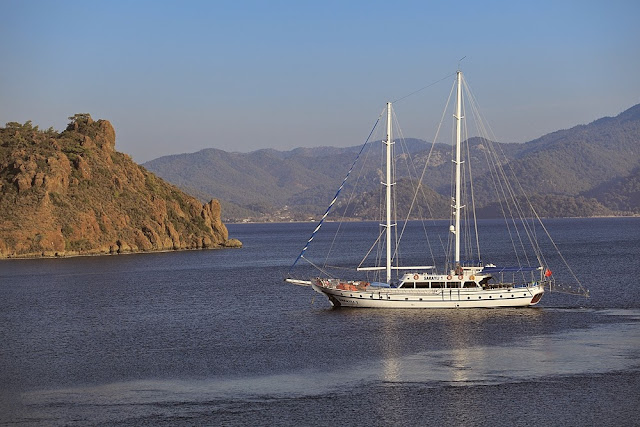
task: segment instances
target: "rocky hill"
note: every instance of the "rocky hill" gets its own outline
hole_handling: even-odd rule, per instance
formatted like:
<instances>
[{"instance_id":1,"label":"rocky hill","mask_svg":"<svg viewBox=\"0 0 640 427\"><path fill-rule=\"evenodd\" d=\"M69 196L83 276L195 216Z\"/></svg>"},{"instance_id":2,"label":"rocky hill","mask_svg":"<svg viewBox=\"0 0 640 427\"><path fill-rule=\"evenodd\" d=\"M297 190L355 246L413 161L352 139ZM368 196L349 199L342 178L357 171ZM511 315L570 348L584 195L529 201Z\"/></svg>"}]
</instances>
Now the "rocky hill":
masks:
<instances>
[{"instance_id":1,"label":"rocky hill","mask_svg":"<svg viewBox=\"0 0 640 427\"><path fill-rule=\"evenodd\" d=\"M220 218L220 206L216 199L204 204L134 163L127 155L115 151L115 130L107 120L94 121L87 113L73 116L66 130L59 133L51 128L43 132L29 122L22 124L12 122L0 129L0 257L65 256L91 254L108 254L143 251L206 248L240 245L235 239L228 240L228 231Z\"/></svg>"}]
</instances>

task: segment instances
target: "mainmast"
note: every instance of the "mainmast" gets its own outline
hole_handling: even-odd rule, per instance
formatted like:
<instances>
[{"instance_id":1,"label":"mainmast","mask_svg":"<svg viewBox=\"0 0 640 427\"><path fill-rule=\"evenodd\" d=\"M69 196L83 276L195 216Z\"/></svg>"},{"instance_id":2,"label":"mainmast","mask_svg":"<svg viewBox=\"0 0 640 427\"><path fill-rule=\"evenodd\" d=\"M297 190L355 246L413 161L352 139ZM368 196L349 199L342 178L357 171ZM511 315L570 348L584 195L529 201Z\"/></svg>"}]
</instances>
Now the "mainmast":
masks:
<instances>
[{"instance_id":1,"label":"mainmast","mask_svg":"<svg viewBox=\"0 0 640 427\"><path fill-rule=\"evenodd\" d=\"M460 211L463 206L460 204L461 200L461 131L462 109L461 105L462 97L462 72L458 70L457 73L457 95L456 112L454 116L456 120L456 158L454 162L456 166L455 169L455 203L454 207L455 211L455 225L453 230L455 237L455 245L454 266L458 271L460 264Z\"/></svg>"},{"instance_id":2,"label":"mainmast","mask_svg":"<svg viewBox=\"0 0 640 427\"><path fill-rule=\"evenodd\" d=\"M387 135L385 143L386 147L386 181L384 184L386 188L386 221L385 225L386 239L386 279L387 283L391 283L391 226L391 188L393 184L391 181L392 179L391 166L391 148L393 143L392 136L392 106L391 102L387 102Z\"/></svg>"}]
</instances>

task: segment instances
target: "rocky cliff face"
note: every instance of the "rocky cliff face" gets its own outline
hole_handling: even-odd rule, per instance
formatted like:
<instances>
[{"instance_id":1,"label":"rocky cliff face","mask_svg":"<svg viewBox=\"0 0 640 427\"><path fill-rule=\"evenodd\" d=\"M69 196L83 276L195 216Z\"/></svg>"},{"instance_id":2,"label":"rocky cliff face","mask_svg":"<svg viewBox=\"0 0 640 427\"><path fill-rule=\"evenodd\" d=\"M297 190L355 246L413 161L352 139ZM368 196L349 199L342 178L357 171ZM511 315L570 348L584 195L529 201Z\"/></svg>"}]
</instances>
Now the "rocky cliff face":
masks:
<instances>
[{"instance_id":1,"label":"rocky cliff face","mask_svg":"<svg viewBox=\"0 0 640 427\"><path fill-rule=\"evenodd\" d=\"M115 151L115 130L107 120L94 121L88 114L76 114L71 120L66 130L60 133L53 130L41 131L29 122L24 124L8 123L5 128L0 128L0 257L45 256L61 256L161 250L206 248L241 245L236 239L228 240L228 231L220 219L220 205L216 199L204 205L136 164L126 155Z\"/></svg>"}]
</instances>

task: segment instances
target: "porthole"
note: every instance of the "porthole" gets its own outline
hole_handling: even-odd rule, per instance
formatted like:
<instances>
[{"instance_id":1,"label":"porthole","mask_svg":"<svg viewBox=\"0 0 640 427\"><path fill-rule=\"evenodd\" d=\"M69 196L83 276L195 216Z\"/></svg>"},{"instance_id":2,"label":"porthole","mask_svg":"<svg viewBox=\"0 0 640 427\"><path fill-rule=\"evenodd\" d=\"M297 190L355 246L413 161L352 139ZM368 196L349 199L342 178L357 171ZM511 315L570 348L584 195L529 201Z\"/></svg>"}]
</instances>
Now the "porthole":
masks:
<instances>
[{"instance_id":1,"label":"porthole","mask_svg":"<svg viewBox=\"0 0 640 427\"><path fill-rule=\"evenodd\" d=\"M500 299L501 298L504 296L500 295Z\"/></svg>"},{"instance_id":2,"label":"porthole","mask_svg":"<svg viewBox=\"0 0 640 427\"><path fill-rule=\"evenodd\" d=\"M479 300L480 299L483 297L479 296Z\"/></svg>"},{"instance_id":3,"label":"porthole","mask_svg":"<svg viewBox=\"0 0 640 427\"><path fill-rule=\"evenodd\" d=\"M516 296L512 294L512 298Z\"/></svg>"},{"instance_id":4,"label":"porthole","mask_svg":"<svg viewBox=\"0 0 640 427\"><path fill-rule=\"evenodd\" d=\"M405 301L408 301L408 298L405 298Z\"/></svg>"},{"instance_id":5,"label":"porthole","mask_svg":"<svg viewBox=\"0 0 640 427\"><path fill-rule=\"evenodd\" d=\"M467 297L468 301L470 298L471 297Z\"/></svg>"},{"instance_id":6,"label":"porthole","mask_svg":"<svg viewBox=\"0 0 640 427\"><path fill-rule=\"evenodd\" d=\"M489 296L490 299L492 299L492 296Z\"/></svg>"}]
</instances>

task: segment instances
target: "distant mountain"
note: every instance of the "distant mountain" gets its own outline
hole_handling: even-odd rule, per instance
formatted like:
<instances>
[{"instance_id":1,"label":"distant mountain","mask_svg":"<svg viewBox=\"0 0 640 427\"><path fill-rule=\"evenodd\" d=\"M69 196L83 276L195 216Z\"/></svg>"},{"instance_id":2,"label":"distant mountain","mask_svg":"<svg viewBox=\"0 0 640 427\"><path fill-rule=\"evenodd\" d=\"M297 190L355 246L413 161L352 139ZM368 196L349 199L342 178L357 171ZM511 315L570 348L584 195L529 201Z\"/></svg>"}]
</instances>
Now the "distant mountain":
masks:
<instances>
[{"instance_id":1,"label":"distant mountain","mask_svg":"<svg viewBox=\"0 0 640 427\"><path fill-rule=\"evenodd\" d=\"M340 178L349 167L356 153L353 148L341 148L325 147L312 149L298 149L287 152L281 152L274 150L260 150L245 154L241 153L231 153L215 149L207 149L194 153L162 157L143 164L146 168L204 200L213 194L218 199L228 202L237 209L242 208L256 215L272 212L287 206L309 205L315 208L327 203L327 194L339 184Z\"/></svg>"},{"instance_id":2,"label":"distant mountain","mask_svg":"<svg viewBox=\"0 0 640 427\"><path fill-rule=\"evenodd\" d=\"M13 122L0 129L0 258L14 257L60 256L213 247L240 244L233 239L228 240L228 231L220 219L220 205L214 199L204 205L136 164L126 155L115 151L115 130L107 120L93 121L89 114L76 114L71 120L66 130L60 133L53 130L42 131L29 122L22 124Z\"/></svg>"},{"instance_id":3,"label":"distant mountain","mask_svg":"<svg viewBox=\"0 0 640 427\"><path fill-rule=\"evenodd\" d=\"M640 209L637 194L637 169L640 162L640 105L636 105L615 117L605 117L591 123L551 133L524 144L500 143L473 138L468 141L474 172L474 188L477 206L484 209L485 216L491 214L495 191L486 154L488 145L493 143L504 156L504 167L517 175L527 194L540 196L536 200L547 208L542 210L549 216L583 216L639 213ZM341 148L333 147L299 148L287 152L268 149L246 153L230 153L214 149L203 150L196 153L162 157L145 163L145 167L203 200L213 197L221 199L228 212L236 213L228 220L236 220L250 216L256 219L305 219L323 212L360 148L360 146ZM429 156L429 167L423 183L444 197L449 198L452 147L444 144L432 144L416 139L404 139L400 156L410 156L419 171ZM365 167L358 171L365 192L357 196L364 202L368 193L381 182L380 168ZM411 178L401 174L396 179Z\"/></svg>"},{"instance_id":4,"label":"distant mountain","mask_svg":"<svg viewBox=\"0 0 640 427\"><path fill-rule=\"evenodd\" d=\"M587 125L579 125L567 130L554 132L525 144L511 164L527 190L543 193L577 195L595 188L605 182L629 175L640 164L640 103L615 117L601 118Z\"/></svg>"},{"instance_id":5,"label":"distant mountain","mask_svg":"<svg viewBox=\"0 0 640 427\"><path fill-rule=\"evenodd\" d=\"M640 166L632 171L630 175L616 178L599 185L583 194L587 197L593 197L601 204L609 207L615 211L631 215L640 215Z\"/></svg>"},{"instance_id":6,"label":"distant mountain","mask_svg":"<svg viewBox=\"0 0 640 427\"><path fill-rule=\"evenodd\" d=\"M417 188L417 180L401 179L396 182L395 189L395 197L397 209L396 214L398 219L441 218L448 218L451 210L451 204L449 198L439 194L429 187ZM358 218L366 220L376 220L380 218L380 195L379 191L361 193L348 202L338 203L334 210L333 219L343 216L349 218ZM414 204L414 195L416 191L420 191L420 197L416 197ZM408 211L412 207L411 213Z\"/></svg>"},{"instance_id":7,"label":"distant mountain","mask_svg":"<svg viewBox=\"0 0 640 427\"><path fill-rule=\"evenodd\" d=\"M606 207L593 198L589 198L582 196L574 196L550 194L535 194L527 199L533 205L538 216L543 217L581 217L610 216L615 214L616 212ZM478 209L477 214L478 218L497 218L503 216L501 205L495 201ZM521 206L527 206L525 200L520 200Z\"/></svg>"},{"instance_id":8,"label":"distant mountain","mask_svg":"<svg viewBox=\"0 0 640 427\"><path fill-rule=\"evenodd\" d=\"M212 197L220 199L226 213L240 213L240 216L224 216L228 220L236 220L250 215L256 218L270 216L275 212L279 215L286 205L288 218L304 219L324 211L361 147L355 146L346 148L330 147L298 148L288 151L279 151L271 149L260 150L249 153L231 153L215 149L206 149L195 153L166 156L144 163L146 168L203 200ZM451 153L451 146L436 143L430 157L430 164L435 165L429 174L429 185L435 188L448 188ZM429 143L418 139L406 138L402 143L402 156L411 156L415 164L421 169L427 159ZM365 189L377 188L380 181L380 169L368 163L358 171L361 182L365 182ZM380 158L382 151L381 144L375 144L368 154L371 158ZM486 161L479 150L476 154L478 161ZM513 152L513 147L519 144L505 144L508 151ZM352 183L348 181L345 192L350 190ZM480 145L481 141L477 140L474 145ZM397 178L407 178L403 174Z\"/></svg>"}]
</instances>

